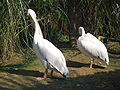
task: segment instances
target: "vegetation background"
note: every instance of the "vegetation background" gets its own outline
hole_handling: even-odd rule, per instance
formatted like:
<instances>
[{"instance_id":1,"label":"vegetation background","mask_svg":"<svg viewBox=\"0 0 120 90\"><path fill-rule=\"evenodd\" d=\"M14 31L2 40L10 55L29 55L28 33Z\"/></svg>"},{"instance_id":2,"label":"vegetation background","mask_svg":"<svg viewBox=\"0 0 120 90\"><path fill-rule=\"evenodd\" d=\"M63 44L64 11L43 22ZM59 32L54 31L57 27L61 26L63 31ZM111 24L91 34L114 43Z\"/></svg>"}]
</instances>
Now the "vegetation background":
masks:
<instances>
[{"instance_id":1,"label":"vegetation background","mask_svg":"<svg viewBox=\"0 0 120 90\"><path fill-rule=\"evenodd\" d=\"M1 60L8 59L16 52L18 53L23 51L26 48L30 48L32 47L32 43L34 31L33 28L31 28L28 17L27 16L27 9L29 8L33 9L37 13L38 19L44 34L44 37L51 41L54 44L59 46L59 43L63 42L67 42L69 43L65 46L75 46L76 40L78 37L78 28L79 26L83 26L85 28L86 32L89 32L93 34L97 37L100 35L107 37L109 39L114 38L115 40L119 40L120 38L120 4L119 0L1 0L0 3L0 20L1 18L0 27L0 56Z\"/></svg>"}]
</instances>

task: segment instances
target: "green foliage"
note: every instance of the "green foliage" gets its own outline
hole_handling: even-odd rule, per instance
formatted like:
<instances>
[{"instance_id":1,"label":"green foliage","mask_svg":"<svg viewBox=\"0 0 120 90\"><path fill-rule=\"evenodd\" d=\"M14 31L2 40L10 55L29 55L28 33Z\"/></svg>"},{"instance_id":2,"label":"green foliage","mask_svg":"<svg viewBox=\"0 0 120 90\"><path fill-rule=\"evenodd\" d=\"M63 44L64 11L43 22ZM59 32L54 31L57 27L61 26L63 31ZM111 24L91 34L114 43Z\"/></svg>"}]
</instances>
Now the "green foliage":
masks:
<instances>
[{"instance_id":1,"label":"green foliage","mask_svg":"<svg viewBox=\"0 0 120 90\"><path fill-rule=\"evenodd\" d=\"M119 16L120 10L119 12L120 8L117 0L110 0L112 1L107 0L105 1L100 1L102 2L98 5L100 6L97 6L98 10L97 13L98 11L97 18L97 26L95 27L99 28L99 33L105 35L103 36L111 37L116 38L114 37L119 37L120 34L119 31L120 15Z\"/></svg>"},{"instance_id":2,"label":"green foliage","mask_svg":"<svg viewBox=\"0 0 120 90\"><path fill-rule=\"evenodd\" d=\"M57 43L62 36L64 35L63 32L64 27L67 26L69 20L65 12L61 7L60 3L56 0L41 0L37 1L31 1L29 4L30 6L34 6L31 8L36 11L37 15L39 18L39 22L43 31L44 35L44 37L53 42L53 43Z\"/></svg>"},{"instance_id":3,"label":"green foliage","mask_svg":"<svg viewBox=\"0 0 120 90\"><path fill-rule=\"evenodd\" d=\"M0 13L0 17L2 21L0 23L0 29L1 27L0 34L1 32L0 36L1 40L0 43L1 47L0 48L0 52L1 58L6 59L6 58L10 58L13 55L14 51L19 50L20 52L23 42L27 42L28 38L27 37L28 34L27 29L26 14L26 10L27 6L25 2L23 1L25 0L3 0L5 1L1 1L2 6L1 9ZM25 34L24 35L24 36L21 35Z\"/></svg>"},{"instance_id":4,"label":"green foliage","mask_svg":"<svg viewBox=\"0 0 120 90\"><path fill-rule=\"evenodd\" d=\"M65 4L66 8L65 8L67 12L67 14L69 17L71 26L70 33L73 36L70 36L76 38L78 35L79 34L75 32L78 32L78 28L79 26L83 26L85 28L86 32L89 32L97 36L101 35L106 36L109 38L113 38L118 39L114 37L119 37L120 35L120 31L119 33L120 27L119 29L120 23L120 13L119 15L120 11L119 12L120 8L120 4L118 0L73 0L75 1L67 0L62 0L66 2Z\"/></svg>"},{"instance_id":5,"label":"green foliage","mask_svg":"<svg viewBox=\"0 0 120 90\"><path fill-rule=\"evenodd\" d=\"M69 41L69 38L72 37L72 33L76 38L78 33L77 26L75 26L75 23L78 22L78 25L84 26L86 30L90 30L86 32L91 32L97 36L101 35L106 36L111 38L120 39L120 27L119 29L120 23L120 9L119 0L91 0L93 1L87 0L73 0L75 1L67 0L18 0L1 0L0 3L0 20L1 18L0 27L0 58L4 59L8 59L12 56L14 52L24 52L22 51L24 48L28 48L31 50L34 32L34 30L29 22L27 15L27 9L30 8L34 10L36 12L38 20L43 32L45 38L49 40L54 43L56 43L64 41ZM74 29L71 29L71 27L76 27L76 31ZM72 24L71 21L75 21ZM70 32L68 31L71 30Z\"/></svg>"},{"instance_id":6,"label":"green foliage","mask_svg":"<svg viewBox=\"0 0 120 90\"><path fill-rule=\"evenodd\" d=\"M44 37L53 42L54 43L56 43L60 40L58 39L62 40L61 36L62 37L64 37L63 30L61 29L64 29L64 26L67 26L68 19L65 13L60 7L60 6L59 2L52 0L26 0L28 1L20 0L3 0L5 1L0 1L0 5L1 9L0 13L0 17L2 21L1 23L0 21L0 29L1 27L0 34L0 58L4 60L4 59L8 59L12 56L14 52L23 52L24 47L25 48L30 48L31 50L33 39L34 31L30 24L29 24L27 16L27 10L29 7L33 9L36 13L38 17L40 25L43 31Z\"/></svg>"}]
</instances>

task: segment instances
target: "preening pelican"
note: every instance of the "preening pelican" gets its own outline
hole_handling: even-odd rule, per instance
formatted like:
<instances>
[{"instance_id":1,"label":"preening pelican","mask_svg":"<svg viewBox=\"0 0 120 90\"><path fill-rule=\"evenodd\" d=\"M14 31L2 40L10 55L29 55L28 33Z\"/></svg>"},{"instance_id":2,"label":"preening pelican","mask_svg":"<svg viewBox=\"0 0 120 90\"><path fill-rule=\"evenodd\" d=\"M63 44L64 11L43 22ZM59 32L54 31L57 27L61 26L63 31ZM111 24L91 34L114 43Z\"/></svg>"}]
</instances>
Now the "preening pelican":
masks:
<instances>
[{"instance_id":1,"label":"preening pelican","mask_svg":"<svg viewBox=\"0 0 120 90\"><path fill-rule=\"evenodd\" d=\"M78 38L77 43L78 46L81 52L90 57L90 68L92 68L92 63L94 62L94 58L98 58L104 61L108 64L109 64L109 59L107 50L104 44L96 38L96 37L89 33L85 34L84 28L83 27L79 27L79 34L82 35Z\"/></svg>"},{"instance_id":2,"label":"preening pelican","mask_svg":"<svg viewBox=\"0 0 120 90\"><path fill-rule=\"evenodd\" d=\"M28 9L28 15L30 15L32 19L32 22L34 25L35 30L33 44L33 48L37 56L40 60L43 65L44 65L45 69L44 78L47 78L48 69L51 69L51 76L53 72L53 70L57 71L65 77L66 77L69 71L68 72L68 68L67 68L65 59L61 51L56 47L49 41L48 40L43 38L43 35L40 27L38 22L36 18L36 14L32 9Z\"/></svg>"}]
</instances>

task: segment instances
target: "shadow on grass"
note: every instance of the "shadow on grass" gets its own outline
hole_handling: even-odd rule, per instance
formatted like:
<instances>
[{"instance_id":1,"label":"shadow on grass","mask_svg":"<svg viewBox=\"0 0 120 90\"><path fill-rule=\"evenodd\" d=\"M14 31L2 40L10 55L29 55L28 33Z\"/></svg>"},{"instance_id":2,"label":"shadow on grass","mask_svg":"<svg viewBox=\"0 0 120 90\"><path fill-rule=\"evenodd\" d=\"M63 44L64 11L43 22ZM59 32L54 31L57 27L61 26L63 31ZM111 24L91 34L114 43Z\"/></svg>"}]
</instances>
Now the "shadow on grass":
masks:
<instances>
[{"instance_id":1,"label":"shadow on grass","mask_svg":"<svg viewBox=\"0 0 120 90\"><path fill-rule=\"evenodd\" d=\"M111 55L108 57L115 59L120 59L120 54L119 56Z\"/></svg>"},{"instance_id":2,"label":"shadow on grass","mask_svg":"<svg viewBox=\"0 0 120 90\"><path fill-rule=\"evenodd\" d=\"M67 61L67 66L70 67L78 68L83 67L90 67L90 64L80 63L82 62L70 61L71 60ZM105 69L105 67L100 66L93 64L93 68Z\"/></svg>"},{"instance_id":3,"label":"shadow on grass","mask_svg":"<svg viewBox=\"0 0 120 90\"><path fill-rule=\"evenodd\" d=\"M0 72L6 72L11 74L16 74L16 75L23 75L23 76L43 77L44 76L44 73L38 71L33 71L33 70L22 70L22 69L15 70L15 69L0 69ZM50 75L48 75L48 78L51 78L51 79L59 79L59 80L65 80L66 78L65 78L61 75L61 77L58 77L53 75L52 77ZM57 73L58 73L58 72ZM48 73L49 74L49 73Z\"/></svg>"},{"instance_id":4,"label":"shadow on grass","mask_svg":"<svg viewBox=\"0 0 120 90\"><path fill-rule=\"evenodd\" d=\"M0 72L7 72L13 74L21 75L28 76L41 77L43 77L44 73L42 73L38 71L29 70L25 70L19 69L20 70L10 69L0 69Z\"/></svg>"},{"instance_id":5,"label":"shadow on grass","mask_svg":"<svg viewBox=\"0 0 120 90\"><path fill-rule=\"evenodd\" d=\"M74 77L70 77L67 79L66 80L60 79L51 78L52 81L47 80L43 80L49 84L45 84L41 82L43 81L35 81L34 79L28 78L24 78L22 79L26 79L23 82L20 77L21 76L12 76L12 75L5 77L0 77L0 79L3 79L1 80L8 82L6 83L5 83L1 81L0 82L0 90L10 90L7 88L11 87L15 87L11 85L14 84L22 88L22 89L19 90L30 90L28 89L35 90L107 90L105 89L110 90L120 90L120 70L114 70L116 71L102 72L97 72L94 74L80 76ZM36 71L24 70L3 70L4 72L8 72L12 74L15 74L29 76L33 76L37 77L41 74L44 75L42 74L44 73L40 73ZM5 88L3 88L3 85L10 86ZM29 84L28 82L30 82L34 83L34 87L33 84ZM17 90L19 89L16 86ZM9 84L9 82L11 83L13 84ZM27 79L27 84L26 81ZM26 83L22 83L24 82Z\"/></svg>"},{"instance_id":6,"label":"shadow on grass","mask_svg":"<svg viewBox=\"0 0 120 90\"><path fill-rule=\"evenodd\" d=\"M31 89L34 90L120 90L120 70L115 70L117 71L103 72L98 72L94 74L90 75L83 76L79 76L75 78L69 78L66 80L58 80L60 79L55 80L52 82L48 82L48 84L47 85L38 83L38 85L37 83L34 87L28 88L30 87L24 87L25 90Z\"/></svg>"},{"instance_id":7,"label":"shadow on grass","mask_svg":"<svg viewBox=\"0 0 120 90\"><path fill-rule=\"evenodd\" d=\"M48 89L50 90L54 89L52 90L107 90L105 89L110 90L119 90L120 88L120 70L115 70L117 71L102 72L98 72L94 74L91 75L79 76L75 78L70 78L67 80L63 81L59 81L59 80L55 82L47 84L49 85L46 85L52 89Z\"/></svg>"}]
</instances>

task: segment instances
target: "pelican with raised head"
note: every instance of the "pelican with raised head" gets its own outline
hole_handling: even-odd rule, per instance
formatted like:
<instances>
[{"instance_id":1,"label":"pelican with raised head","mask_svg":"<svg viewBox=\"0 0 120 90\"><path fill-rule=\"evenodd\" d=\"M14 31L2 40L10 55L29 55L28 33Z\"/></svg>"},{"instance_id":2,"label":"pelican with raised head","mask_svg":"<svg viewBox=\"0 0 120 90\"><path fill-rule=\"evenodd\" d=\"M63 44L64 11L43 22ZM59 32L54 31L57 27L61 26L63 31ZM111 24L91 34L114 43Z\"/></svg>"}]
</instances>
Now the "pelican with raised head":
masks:
<instances>
[{"instance_id":1,"label":"pelican with raised head","mask_svg":"<svg viewBox=\"0 0 120 90\"><path fill-rule=\"evenodd\" d=\"M98 58L104 61L108 64L109 64L109 59L107 50L104 44L96 38L96 37L89 33L85 34L84 28L83 27L79 27L79 34L82 35L78 38L77 42L77 46L78 46L80 51L84 54L90 57L90 68L92 68L92 65L94 61L94 58Z\"/></svg>"},{"instance_id":2,"label":"pelican with raised head","mask_svg":"<svg viewBox=\"0 0 120 90\"><path fill-rule=\"evenodd\" d=\"M61 51L56 47L49 41L48 40L43 38L43 35L40 27L38 22L36 18L36 14L32 9L28 9L28 13L27 14L31 16L33 25L35 29L33 44L33 48L38 58L41 62L45 68L44 78L47 78L48 69L51 69L51 76L53 72L53 70L58 72L64 76L65 78L69 72L67 67L66 64L65 58Z\"/></svg>"}]
</instances>

